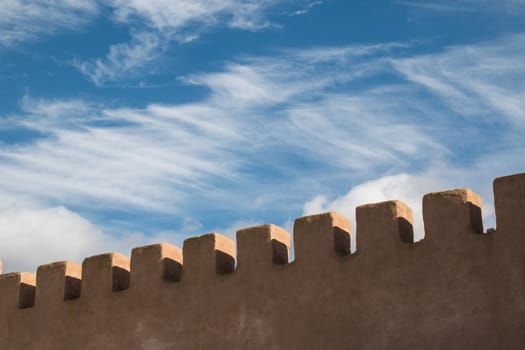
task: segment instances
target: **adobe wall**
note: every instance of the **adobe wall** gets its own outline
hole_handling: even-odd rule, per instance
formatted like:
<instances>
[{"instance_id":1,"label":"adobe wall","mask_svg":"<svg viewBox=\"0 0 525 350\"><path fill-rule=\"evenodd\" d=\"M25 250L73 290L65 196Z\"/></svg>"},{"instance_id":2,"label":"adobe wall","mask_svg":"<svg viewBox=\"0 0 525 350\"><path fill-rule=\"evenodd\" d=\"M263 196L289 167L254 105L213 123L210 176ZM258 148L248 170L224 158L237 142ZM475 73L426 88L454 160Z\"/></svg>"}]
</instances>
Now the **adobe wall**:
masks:
<instances>
[{"instance_id":1,"label":"adobe wall","mask_svg":"<svg viewBox=\"0 0 525 350\"><path fill-rule=\"evenodd\" d=\"M0 275L0 349L40 350L101 349L287 349L522 349L525 342L525 173L496 179L494 185L497 226L495 231L483 234L479 196L467 189L428 194L422 199L426 239L412 244L412 211L398 200L361 206L356 211L358 252L349 255L349 220L337 214L329 213L299 218L294 225L295 261L288 263L289 234L279 227L268 225L239 230L236 243L216 233L186 240L182 249L166 244L135 248L130 258L114 253L86 258L81 266L69 261L40 266L36 274L16 273Z\"/></svg>"}]
</instances>

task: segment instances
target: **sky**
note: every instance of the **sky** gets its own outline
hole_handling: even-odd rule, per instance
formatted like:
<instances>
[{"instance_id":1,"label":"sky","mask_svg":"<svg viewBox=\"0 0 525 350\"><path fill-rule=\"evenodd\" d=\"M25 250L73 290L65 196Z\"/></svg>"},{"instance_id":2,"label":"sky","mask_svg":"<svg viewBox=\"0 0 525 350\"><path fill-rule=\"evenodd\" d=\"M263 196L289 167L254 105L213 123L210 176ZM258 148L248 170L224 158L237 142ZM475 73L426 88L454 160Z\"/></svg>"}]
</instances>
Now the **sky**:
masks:
<instances>
[{"instance_id":1,"label":"sky","mask_svg":"<svg viewBox=\"0 0 525 350\"><path fill-rule=\"evenodd\" d=\"M291 231L295 217L334 210L352 219L357 205L398 198L413 209L417 239L424 238L420 204L424 193L467 187L482 195L484 228L495 226L492 183L494 177L525 172L525 0L244 0L0 0L0 255L5 271L35 271L38 265L66 259L79 262L86 256L113 251L129 255L132 247L165 241L182 247L184 239L209 232L221 232L234 240L236 229L272 222Z\"/></svg>"}]
</instances>

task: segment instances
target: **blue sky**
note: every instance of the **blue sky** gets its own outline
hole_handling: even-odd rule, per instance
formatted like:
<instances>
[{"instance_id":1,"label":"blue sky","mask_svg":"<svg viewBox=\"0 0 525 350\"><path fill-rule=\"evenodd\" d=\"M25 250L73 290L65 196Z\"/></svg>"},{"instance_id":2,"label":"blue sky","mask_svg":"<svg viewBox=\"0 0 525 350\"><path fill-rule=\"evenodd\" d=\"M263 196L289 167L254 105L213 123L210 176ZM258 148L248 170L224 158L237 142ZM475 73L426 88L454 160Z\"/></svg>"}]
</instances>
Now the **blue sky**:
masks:
<instances>
[{"instance_id":1,"label":"blue sky","mask_svg":"<svg viewBox=\"0 0 525 350\"><path fill-rule=\"evenodd\" d=\"M290 0L128 0L0 0L0 249L5 271L34 270L40 264L66 259L81 261L85 256L113 250L128 254L131 247L164 240L181 246L185 238L216 230L234 238L237 228L272 222L290 230L295 217L333 209L353 219L355 205L390 199L402 199L414 209L416 230L422 235L421 197L426 192L469 186L483 197L485 227L494 226L491 180L495 177L524 171L525 143L522 136L525 122L525 0L322 1Z\"/></svg>"}]
</instances>

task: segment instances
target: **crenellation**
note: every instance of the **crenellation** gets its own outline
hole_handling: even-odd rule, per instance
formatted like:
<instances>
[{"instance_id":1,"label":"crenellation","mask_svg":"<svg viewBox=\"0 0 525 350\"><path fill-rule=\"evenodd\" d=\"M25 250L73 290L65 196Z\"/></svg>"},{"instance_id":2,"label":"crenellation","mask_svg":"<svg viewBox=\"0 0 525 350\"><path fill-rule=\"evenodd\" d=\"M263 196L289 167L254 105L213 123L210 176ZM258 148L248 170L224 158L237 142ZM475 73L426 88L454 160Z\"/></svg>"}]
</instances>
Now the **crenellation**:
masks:
<instances>
[{"instance_id":1,"label":"crenellation","mask_svg":"<svg viewBox=\"0 0 525 350\"><path fill-rule=\"evenodd\" d=\"M329 212L320 214L307 216L296 219L294 225L294 244L295 260L302 264L302 260L306 261L317 262L333 255L345 256L350 254L351 230L349 219L335 212Z\"/></svg>"},{"instance_id":2,"label":"crenellation","mask_svg":"<svg viewBox=\"0 0 525 350\"><path fill-rule=\"evenodd\" d=\"M496 178L493 183L496 220L496 231L510 231L517 232L522 231L525 226L525 202L523 199L525 196L525 173L518 174Z\"/></svg>"},{"instance_id":3,"label":"crenellation","mask_svg":"<svg viewBox=\"0 0 525 350\"><path fill-rule=\"evenodd\" d=\"M81 287L81 265L67 261L63 261L39 266L37 270L36 281L36 290L35 307L53 308L61 305L64 301L76 299L80 297Z\"/></svg>"},{"instance_id":4,"label":"crenellation","mask_svg":"<svg viewBox=\"0 0 525 350\"><path fill-rule=\"evenodd\" d=\"M469 189L458 189L446 191L437 192L426 194L423 198L423 218L425 230L425 238L431 240L442 240L453 239L453 237L443 237L439 235L446 232L450 235L468 233L480 234L483 233L483 227L481 209L481 197Z\"/></svg>"},{"instance_id":5,"label":"crenellation","mask_svg":"<svg viewBox=\"0 0 525 350\"><path fill-rule=\"evenodd\" d=\"M36 277L34 273L20 273L19 293L18 308L21 309L30 308L34 306L36 286Z\"/></svg>"},{"instance_id":6,"label":"crenellation","mask_svg":"<svg viewBox=\"0 0 525 350\"><path fill-rule=\"evenodd\" d=\"M289 263L290 234L282 228L272 224L268 225L262 225L238 230L236 234L237 240L237 270L241 271L247 268L249 272L258 268L271 267L272 263L278 265L283 265Z\"/></svg>"},{"instance_id":7,"label":"crenellation","mask_svg":"<svg viewBox=\"0 0 525 350\"><path fill-rule=\"evenodd\" d=\"M235 269L235 242L228 238L218 233L210 233L197 237L189 238L184 241L183 248L184 263L183 272L183 281L196 281L199 279L204 281L212 278L216 275L231 274Z\"/></svg>"},{"instance_id":8,"label":"crenellation","mask_svg":"<svg viewBox=\"0 0 525 350\"><path fill-rule=\"evenodd\" d=\"M413 216L411 208L399 200L394 200L358 206L356 209L356 227L357 249L360 253L376 255L380 252L388 254L399 247L403 243L414 243L413 220Z\"/></svg>"},{"instance_id":9,"label":"crenellation","mask_svg":"<svg viewBox=\"0 0 525 350\"><path fill-rule=\"evenodd\" d=\"M131 288L148 288L163 281L172 282L178 282L182 278L183 266L183 257L182 250L177 246L165 243L151 245L133 248L131 256L131 269L130 274L131 284Z\"/></svg>"},{"instance_id":10,"label":"crenellation","mask_svg":"<svg viewBox=\"0 0 525 350\"><path fill-rule=\"evenodd\" d=\"M357 349L435 349L443 348L520 349L525 339L525 265L523 219L525 215L525 173L495 179L494 188L497 226L495 233L483 234L480 197L467 188L426 194L422 199L425 239L415 245L412 209L398 200L361 205L356 208L357 254L350 255L350 221L342 215L331 212L297 218L294 224L295 261L289 263L290 233L273 224L238 229L236 242L220 234L213 233L186 239L182 249L167 242L134 248L129 258L116 252L87 257L81 265L64 261L39 266L36 273L0 273L0 348L9 350L116 349L204 349L212 348L291 349L340 348L350 344Z\"/></svg>"},{"instance_id":11,"label":"crenellation","mask_svg":"<svg viewBox=\"0 0 525 350\"><path fill-rule=\"evenodd\" d=\"M36 277L35 273L21 272L16 272L14 273L9 273L0 275L0 315L10 313L17 309L21 309L30 308L34 306L35 297Z\"/></svg>"},{"instance_id":12,"label":"crenellation","mask_svg":"<svg viewBox=\"0 0 525 350\"><path fill-rule=\"evenodd\" d=\"M107 253L89 257L84 260L82 264L82 278L81 299L93 299L104 298L112 292L126 290L129 286L130 280L129 276L130 264L130 259L127 257L118 253Z\"/></svg>"}]
</instances>

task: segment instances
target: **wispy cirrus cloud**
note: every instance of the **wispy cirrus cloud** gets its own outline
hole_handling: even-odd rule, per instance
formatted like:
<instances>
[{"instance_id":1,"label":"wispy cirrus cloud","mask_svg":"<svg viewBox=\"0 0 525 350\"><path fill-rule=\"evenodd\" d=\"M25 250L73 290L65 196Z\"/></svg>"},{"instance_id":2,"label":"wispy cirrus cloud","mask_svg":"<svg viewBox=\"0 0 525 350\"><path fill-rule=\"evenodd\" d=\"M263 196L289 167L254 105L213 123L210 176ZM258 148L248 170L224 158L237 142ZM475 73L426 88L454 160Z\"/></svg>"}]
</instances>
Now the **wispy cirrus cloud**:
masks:
<instances>
[{"instance_id":1,"label":"wispy cirrus cloud","mask_svg":"<svg viewBox=\"0 0 525 350\"><path fill-rule=\"evenodd\" d=\"M33 1L13 0L2 4L0 20L0 46L8 47L68 30L77 30L91 22L101 14L109 14L112 21L129 28L130 37L128 41L112 44L105 56L91 59L82 58L70 59L70 63L95 84L100 86L124 79L129 79L140 73L145 74L143 69L159 58L171 43L183 44L197 39L203 34L215 28L227 28L240 30L257 31L276 25L269 19L274 8L302 5L307 0L266 0L262 1L218 0L179 0L175 1L161 0L150 1L92 0L85 1L69 0L52 1L42 0ZM306 5L308 9L316 4Z\"/></svg>"},{"instance_id":2,"label":"wispy cirrus cloud","mask_svg":"<svg viewBox=\"0 0 525 350\"><path fill-rule=\"evenodd\" d=\"M304 15L311 11L314 8L323 4L323 2L321 1L313 1L309 3L305 6L305 7L299 10L291 11L293 12L288 13L288 16L299 16Z\"/></svg>"},{"instance_id":3,"label":"wispy cirrus cloud","mask_svg":"<svg viewBox=\"0 0 525 350\"><path fill-rule=\"evenodd\" d=\"M179 187L203 191L208 187L203 178L210 175L225 176L228 172L224 151L236 140L235 130L226 118L222 118L215 112L211 119L204 114L212 112L204 106L191 106L171 109L153 105L143 110L118 109L113 110L82 106L89 113L82 118L70 119L69 107L77 102L50 101L48 106L38 101L29 106L26 98L27 117L19 124L39 131L48 136L34 144L4 147L0 155L3 161L1 166L8 177L12 177L12 184L7 181L0 186L3 192L32 192L34 197L44 201L74 204L104 202L111 207L119 207L124 203L128 206L156 211L171 211L176 203L184 199ZM53 118L46 118L45 113L50 109L54 111ZM222 127L216 124L217 119L221 119Z\"/></svg>"},{"instance_id":4,"label":"wispy cirrus cloud","mask_svg":"<svg viewBox=\"0 0 525 350\"><path fill-rule=\"evenodd\" d=\"M90 22L101 13L107 13L99 10L104 8L109 10L114 20L130 26L139 35L133 35L134 40L140 40L140 32L158 33L160 38L169 38L182 42L191 40L212 27L227 27L248 30L258 30L272 25L267 18L267 9L279 4L298 2L297 0L277 0L249 1L229 0L225 1L211 0L197 0L193 1L185 0L170 1L164 0L147 1L137 0L130 1L112 0L60 0L56 1L40 0L33 1L21 0L11 0L2 2L0 21L0 45L9 46L36 39L44 35L50 35L65 30L77 30Z\"/></svg>"},{"instance_id":5,"label":"wispy cirrus cloud","mask_svg":"<svg viewBox=\"0 0 525 350\"><path fill-rule=\"evenodd\" d=\"M255 104L268 105L283 103L291 100L304 102L316 96L328 88L382 72L389 68L386 60L400 50L411 48L410 43L385 43L385 44L314 48L299 50L295 49L283 50L274 57L261 57L247 56L235 62L227 63L222 71L190 75L182 78L186 83L205 86L211 90L210 100L237 105Z\"/></svg>"},{"instance_id":6,"label":"wispy cirrus cloud","mask_svg":"<svg viewBox=\"0 0 525 350\"><path fill-rule=\"evenodd\" d=\"M370 112L366 107L373 95L348 96L326 93L327 88L353 80L377 70L383 57L371 60L370 55L386 56L391 48L387 45L383 47L358 47L320 56L301 51L284 52L281 58L250 57L241 62L228 64L223 71L189 76L186 81L207 86L211 94L203 101L182 105L150 105L144 108L109 108L77 100L53 101L25 97L21 102L24 113L9 119L12 123L38 131L44 136L34 143L4 146L0 153L2 160L0 167L6 180L0 188L4 194L23 193L42 203L65 203L77 206L104 206L152 211L179 211L188 198L198 196L219 203L229 187L250 188L255 175L250 173L255 161L281 172L290 167L284 159L273 159L272 154L280 151L283 157L296 157L304 153L306 162L318 163L320 154L331 149L337 154L336 166L363 169L362 161L373 153L361 144L385 132L391 122L398 123L394 128L399 136L413 141L399 147L385 140L372 147L377 153L369 162L369 168L400 160L396 153L414 154L415 149L433 148L437 146L426 140L414 127L404 123L394 114L391 121L382 121L379 114L365 121ZM228 195L250 207L269 204L280 197L257 191L250 200L235 192ZM359 130L359 138L345 139L345 133ZM317 134L320 127L333 136L325 138ZM346 152L353 152L355 162L348 161ZM330 110L333 115L326 119L323 109ZM341 74L342 70L350 67L354 70ZM328 71L318 65L331 67Z\"/></svg>"},{"instance_id":7,"label":"wispy cirrus cloud","mask_svg":"<svg viewBox=\"0 0 525 350\"><path fill-rule=\"evenodd\" d=\"M10 47L27 41L31 41L46 35L51 35L59 31L66 30L77 30L88 23L90 20L98 14L99 6L97 1L93 0L60 0L56 1L38 0L34 1L20 0L2 1L0 12L0 47Z\"/></svg>"},{"instance_id":8,"label":"wispy cirrus cloud","mask_svg":"<svg viewBox=\"0 0 525 350\"><path fill-rule=\"evenodd\" d=\"M446 0L441 2L435 1L430 2L420 1L397 1L397 4L410 8L422 10L426 11L443 12L472 12L476 10L472 3L462 1L452 2Z\"/></svg>"},{"instance_id":9,"label":"wispy cirrus cloud","mask_svg":"<svg viewBox=\"0 0 525 350\"><path fill-rule=\"evenodd\" d=\"M131 34L131 41L117 44L110 46L109 51L104 58L98 58L93 61L84 61L77 59L72 60L70 63L91 80L95 85L100 86L112 81L118 80L123 76L129 78L137 74L138 69L142 68L157 59L163 52L166 48L168 40L165 39L162 34L151 32L135 32ZM141 75L145 73L141 70Z\"/></svg>"},{"instance_id":10,"label":"wispy cirrus cloud","mask_svg":"<svg viewBox=\"0 0 525 350\"><path fill-rule=\"evenodd\" d=\"M261 1L219 0L184 0L174 1L162 0L150 1L136 0L130 1L108 0L107 5L113 9L113 19L118 22L140 30L135 29L131 31L131 41L112 45L106 57L88 61L75 60L71 63L97 85L101 86L109 82L115 81L132 76L149 63L157 59L171 42L183 44L194 40L213 28L228 28L253 31L258 31L273 25L268 18L268 11L276 6L288 3L303 2L296 0L267 0Z\"/></svg>"},{"instance_id":11,"label":"wispy cirrus cloud","mask_svg":"<svg viewBox=\"0 0 525 350\"><path fill-rule=\"evenodd\" d=\"M486 121L498 122L494 115L501 116L522 126L525 120L525 77L521 60L525 55L525 35L512 35L500 40L497 45L466 45L451 47L444 53L397 60L393 63L396 70L402 74L408 80L425 87L440 97L444 104L460 115L469 118L481 118ZM501 54L504 47L507 55Z\"/></svg>"},{"instance_id":12,"label":"wispy cirrus cloud","mask_svg":"<svg viewBox=\"0 0 525 350\"><path fill-rule=\"evenodd\" d=\"M123 23L128 23L136 21L144 22L150 27L160 30L198 33L207 27L222 26L251 30L263 28L269 24L265 14L268 8L284 2L280 0L247 1L231 0L181 0L177 1L159 0L152 1L138 0L127 1L119 0L108 0L108 5L114 8L114 15L116 20Z\"/></svg>"},{"instance_id":13,"label":"wispy cirrus cloud","mask_svg":"<svg viewBox=\"0 0 525 350\"><path fill-rule=\"evenodd\" d=\"M283 173L282 181L290 181L298 172L286 159L299 159L312 170L321 166L340 176L341 169L353 170L358 178L364 174L372 176L379 171L404 171L415 163L422 167L431 161L447 159L454 147L468 147L468 141L481 142L486 136L488 126L498 126L491 134L491 138L506 138L524 125L521 82L525 74L518 63L525 54L520 48L523 36L513 36L498 41L465 47L453 47L433 55L394 57L393 50L405 49L402 44L335 49L330 47L324 55L313 54L321 49L285 51L278 57L251 57L226 65L223 71L188 76L185 81L206 86L211 90L209 96L200 101L182 105L150 105L143 108L110 108L79 101L44 101L27 97L21 101L25 115L16 118L18 124L48 136L30 144L5 146L2 150L2 173L14 180L3 188L4 192L31 193L43 201L70 202L73 197L77 203L103 202L116 207L123 205L150 210L173 210L189 196L216 190L213 179L221 181L225 188L232 185L239 186L255 179L247 176L257 160ZM383 85L374 85L353 89L354 82L381 74L398 75L398 81ZM476 146L469 156L477 157L490 150ZM510 48L515 48L512 55L507 55Z\"/></svg>"},{"instance_id":14,"label":"wispy cirrus cloud","mask_svg":"<svg viewBox=\"0 0 525 350\"><path fill-rule=\"evenodd\" d=\"M403 103L382 101L379 105L387 108L380 115L387 116L397 104L405 109L407 118L420 107L420 121L426 120L427 134L434 134L433 141L451 151L429 157L431 161L420 167L405 167L402 172L391 168L389 173L354 185L345 194L332 196L322 193L315 196L305 203L303 214L309 214L330 210L341 211L353 219L356 207L361 204L396 199L402 200L413 209L416 239L424 238L424 230L421 201L425 193L453 188L470 187L482 196L483 202L483 216L486 228L495 226L491 181L496 177L507 174L523 172L522 162L525 158L525 143L521 137L525 124L524 86L525 70L521 62L525 55L523 48L524 35L509 35L509 36L481 44L453 46L439 53L392 59L392 69L405 80L404 86L415 92L418 86L425 88L417 94L403 99ZM431 152L423 151L419 154L428 157ZM412 166L416 158L409 156ZM369 139L366 145L374 145L373 141ZM432 104L438 113L432 113ZM372 99L366 106L375 104ZM426 128L421 123L419 128Z\"/></svg>"},{"instance_id":15,"label":"wispy cirrus cloud","mask_svg":"<svg viewBox=\"0 0 525 350\"><path fill-rule=\"evenodd\" d=\"M22 113L9 117L10 125L37 130L42 135L30 143L0 144L0 198L4 198L3 210L30 207L42 210L64 206L92 212L122 211L143 216L154 214L164 218L169 214L177 232L192 226L204 230L231 226L232 222L219 220L223 212L254 222L272 217L285 222L302 212L336 209L352 217L354 204L397 197L409 203L417 213L420 193L452 187L471 186L490 204L490 181L495 176L520 171L525 157L525 144L520 132L525 126L522 82L525 78L523 35L512 35L488 42L445 48L432 54L416 54L413 45L393 44L285 50L272 57L246 57L226 64L222 70L186 76L184 81L209 88L208 96L186 104L150 104L141 108L111 107L80 100L42 100L28 96L21 101ZM377 181L363 184L364 177Z\"/></svg>"},{"instance_id":16,"label":"wispy cirrus cloud","mask_svg":"<svg viewBox=\"0 0 525 350\"><path fill-rule=\"evenodd\" d=\"M446 0L420 1L404 0L398 0L396 4L416 10L432 12L452 13L463 12L468 12L489 11L514 13L517 11L521 11L525 10L525 2L522 0L458 0L454 1Z\"/></svg>"}]
</instances>

